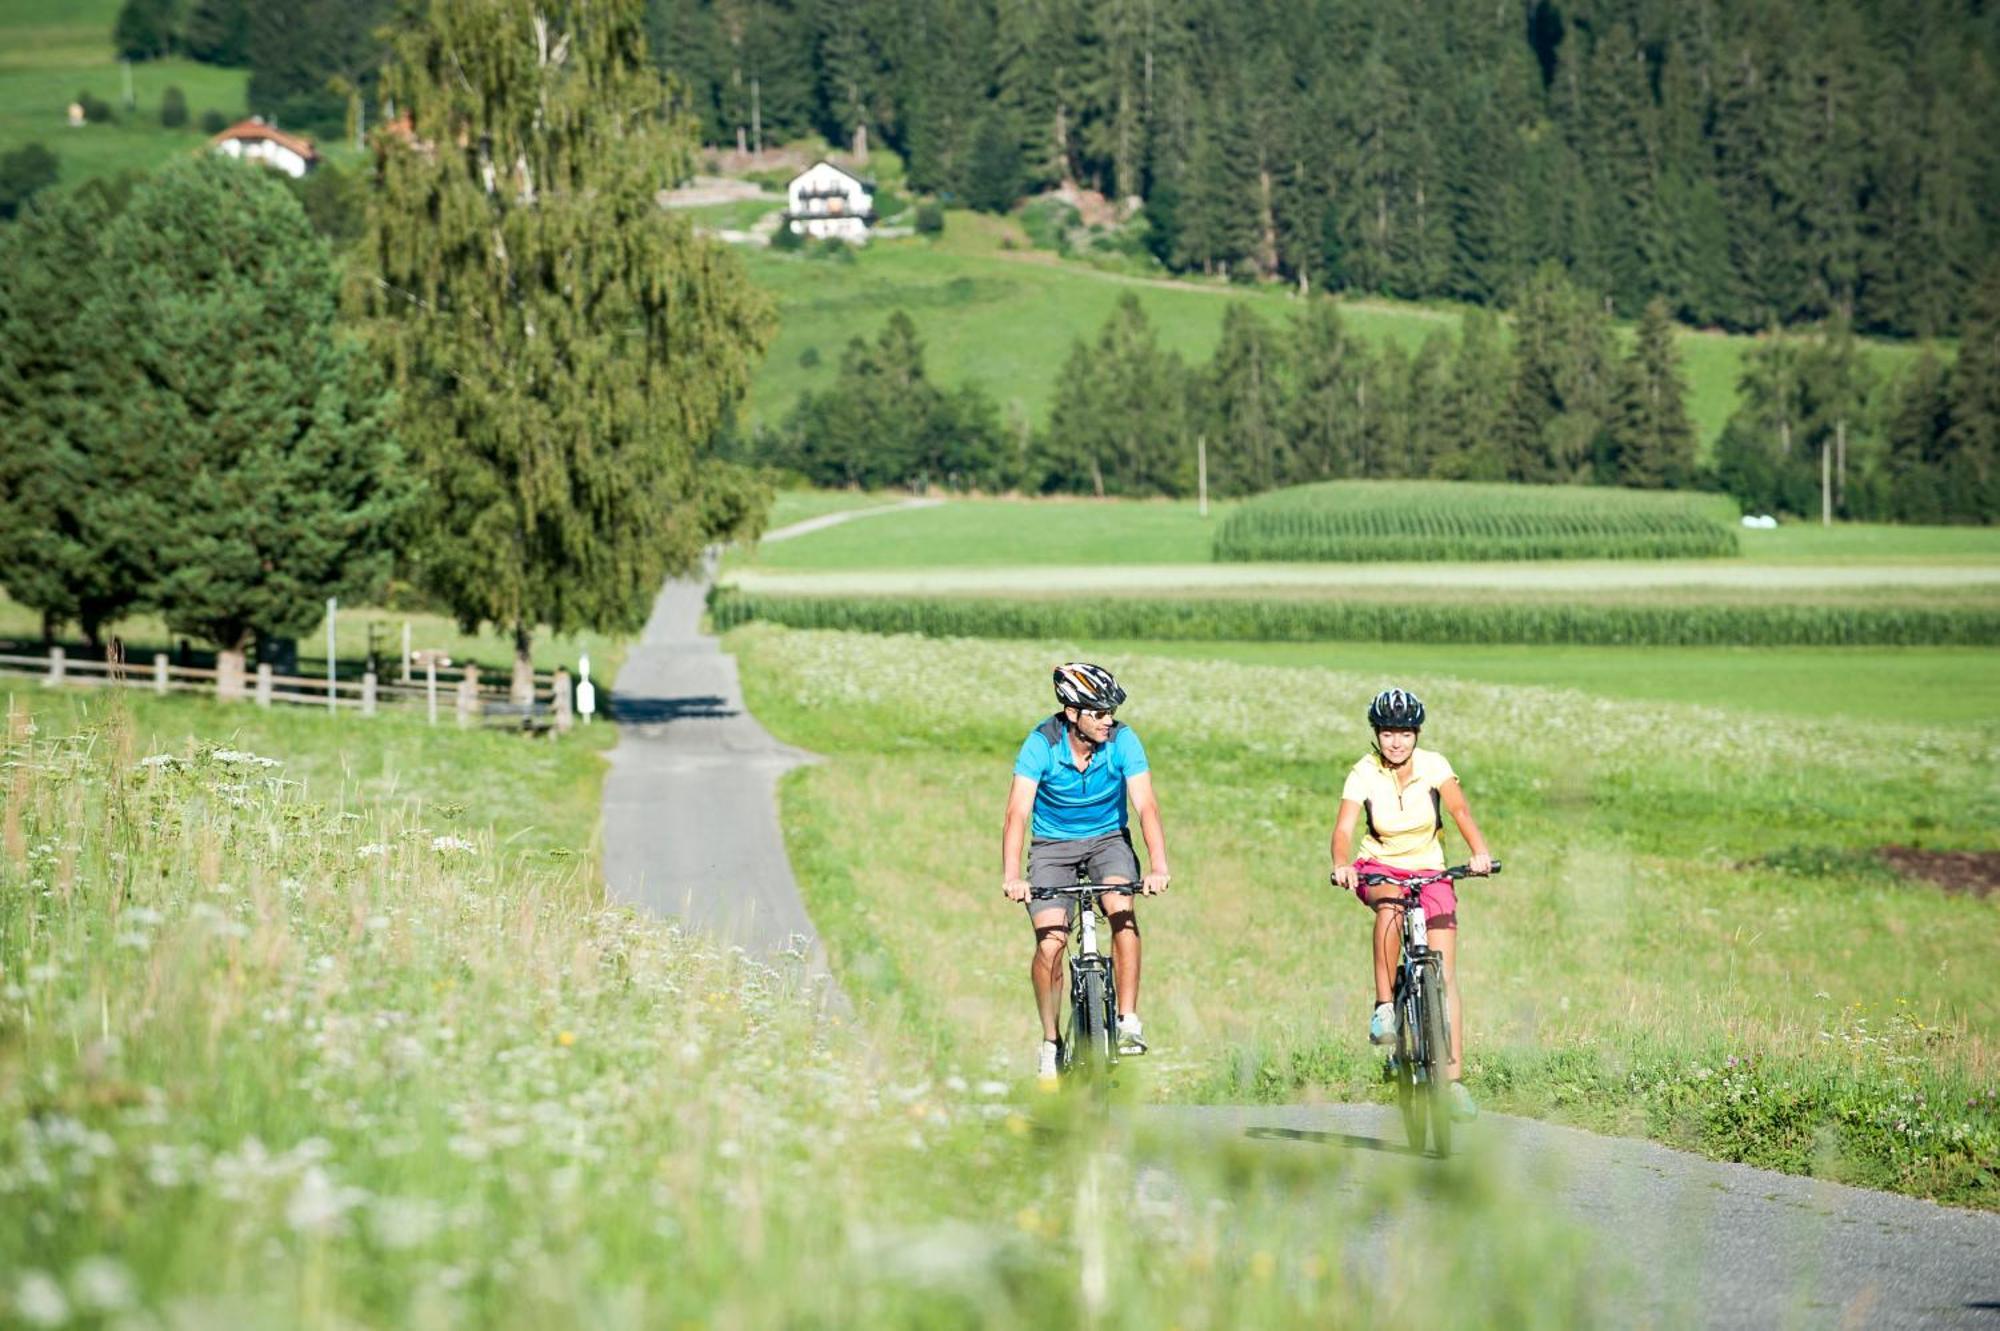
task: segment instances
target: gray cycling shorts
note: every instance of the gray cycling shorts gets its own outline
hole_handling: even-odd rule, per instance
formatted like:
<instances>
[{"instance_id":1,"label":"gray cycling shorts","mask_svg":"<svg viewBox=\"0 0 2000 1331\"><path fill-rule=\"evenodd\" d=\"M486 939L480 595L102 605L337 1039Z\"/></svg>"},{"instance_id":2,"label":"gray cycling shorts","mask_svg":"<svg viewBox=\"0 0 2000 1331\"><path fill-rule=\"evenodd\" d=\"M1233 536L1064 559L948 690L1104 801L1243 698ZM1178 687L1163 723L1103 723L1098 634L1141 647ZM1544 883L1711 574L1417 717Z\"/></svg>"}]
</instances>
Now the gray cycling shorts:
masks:
<instances>
[{"instance_id":1,"label":"gray cycling shorts","mask_svg":"<svg viewBox=\"0 0 2000 1331\"><path fill-rule=\"evenodd\" d=\"M1029 845L1029 883L1035 888L1072 886L1078 882L1079 869L1088 881L1101 882L1110 877L1131 879L1135 893L1141 876L1129 829L1093 837L1067 840L1034 838ZM1067 904L1069 919L1073 920L1078 897L1038 899L1031 896L1026 905L1030 915Z\"/></svg>"}]
</instances>

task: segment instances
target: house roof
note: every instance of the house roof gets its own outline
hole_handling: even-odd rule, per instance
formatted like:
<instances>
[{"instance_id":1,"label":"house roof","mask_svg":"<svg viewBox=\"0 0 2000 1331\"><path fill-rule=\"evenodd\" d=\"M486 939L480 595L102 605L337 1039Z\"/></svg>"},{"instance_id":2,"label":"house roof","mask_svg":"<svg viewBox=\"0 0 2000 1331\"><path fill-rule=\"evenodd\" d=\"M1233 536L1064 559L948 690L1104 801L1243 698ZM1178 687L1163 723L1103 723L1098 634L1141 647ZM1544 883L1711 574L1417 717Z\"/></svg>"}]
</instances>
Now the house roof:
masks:
<instances>
[{"instance_id":1,"label":"house roof","mask_svg":"<svg viewBox=\"0 0 2000 1331\"><path fill-rule=\"evenodd\" d=\"M267 141L287 149L307 161L317 161L319 156L313 143L310 139L286 133L267 124L257 117L250 117L215 135L210 141L211 146L230 140Z\"/></svg>"},{"instance_id":2,"label":"house roof","mask_svg":"<svg viewBox=\"0 0 2000 1331\"><path fill-rule=\"evenodd\" d=\"M876 182L861 177L826 159L821 159L792 178L794 183L801 177L821 166L827 167L872 192L878 189Z\"/></svg>"}]
</instances>

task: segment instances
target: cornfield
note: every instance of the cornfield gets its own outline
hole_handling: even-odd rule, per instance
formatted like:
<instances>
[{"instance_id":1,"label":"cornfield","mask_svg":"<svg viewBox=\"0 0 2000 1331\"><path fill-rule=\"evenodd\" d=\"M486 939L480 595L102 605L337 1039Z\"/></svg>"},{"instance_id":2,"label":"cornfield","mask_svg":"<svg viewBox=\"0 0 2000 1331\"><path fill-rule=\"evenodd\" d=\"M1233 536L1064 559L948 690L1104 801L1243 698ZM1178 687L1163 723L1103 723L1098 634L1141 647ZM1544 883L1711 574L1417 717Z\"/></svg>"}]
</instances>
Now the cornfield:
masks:
<instances>
[{"instance_id":1,"label":"cornfield","mask_svg":"<svg viewBox=\"0 0 2000 1331\"><path fill-rule=\"evenodd\" d=\"M1371 602L1232 598L1136 599L1044 599L798 596L755 593L724 587L711 594L711 619L720 630L758 619L792 627L951 637L1160 639L1194 641L1353 641L1673 646L2000 645L2000 610L1923 607L1802 605L1793 603L1656 605L1577 602Z\"/></svg>"},{"instance_id":2,"label":"cornfield","mask_svg":"<svg viewBox=\"0 0 2000 1331\"><path fill-rule=\"evenodd\" d=\"M1429 481L1339 481L1290 488L1245 501L1220 525L1212 552L1217 561L1351 561L1708 558L1738 555L1737 533L1727 523L1725 505L1709 495L1576 486L1532 486Z\"/></svg>"}]
</instances>

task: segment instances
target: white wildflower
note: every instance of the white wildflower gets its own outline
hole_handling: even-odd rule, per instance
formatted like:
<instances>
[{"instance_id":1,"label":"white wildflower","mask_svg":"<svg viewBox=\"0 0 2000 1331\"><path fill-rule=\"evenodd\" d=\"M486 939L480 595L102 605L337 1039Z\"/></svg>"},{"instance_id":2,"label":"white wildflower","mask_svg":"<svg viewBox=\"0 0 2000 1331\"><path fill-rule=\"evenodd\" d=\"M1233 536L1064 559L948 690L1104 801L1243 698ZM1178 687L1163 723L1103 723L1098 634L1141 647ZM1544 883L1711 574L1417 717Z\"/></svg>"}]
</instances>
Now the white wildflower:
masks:
<instances>
[{"instance_id":1,"label":"white wildflower","mask_svg":"<svg viewBox=\"0 0 2000 1331\"><path fill-rule=\"evenodd\" d=\"M389 852L390 848L386 843L378 843L365 844L357 848L356 854L363 858L377 858L386 856Z\"/></svg>"},{"instance_id":2,"label":"white wildflower","mask_svg":"<svg viewBox=\"0 0 2000 1331\"><path fill-rule=\"evenodd\" d=\"M470 852L475 848L473 842L458 836L448 834L434 837L432 841L432 849L442 853L463 853Z\"/></svg>"},{"instance_id":3,"label":"white wildflower","mask_svg":"<svg viewBox=\"0 0 2000 1331\"><path fill-rule=\"evenodd\" d=\"M138 761L137 766L144 769L155 769L171 767L178 765L179 760L175 755L167 753L161 753L148 756Z\"/></svg>"},{"instance_id":4,"label":"white wildflower","mask_svg":"<svg viewBox=\"0 0 2000 1331\"><path fill-rule=\"evenodd\" d=\"M211 752L210 757L217 762L232 765L249 766L265 769L274 768L280 765L278 760L264 757L248 751L229 749L216 749Z\"/></svg>"},{"instance_id":5,"label":"white wildflower","mask_svg":"<svg viewBox=\"0 0 2000 1331\"><path fill-rule=\"evenodd\" d=\"M80 1308L96 1313L115 1313L131 1308L136 1302L135 1282L127 1268L113 1257L94 1255L82 1260L71 1275L71 1289Z\"/></svg>"},{"instance_id":6,"label":"white wildflower","mask_svg":"<svg viewBox=\"0 0 2000 1331\"><path fill-rule=\"evenodd\" d=\"M383 1247L393 1250L404 1250L416 1247L428 1241L442 1228L443 1214L438 1204L426 1198L379 1198L371 1206L368 1214L372 1235Z\"/></svg>"},{"instance_id":7,"label":"white wildflower","mask_svg":"<svg viewBox=\"0 0 2000 1331\"><path fill-rule=\"evenodd\" d=\"M322 1235L344 1232L346 1213L368 1200L366 1191L358 1188L337 1186L319 1165L312 1165L305 1170L286 1206L286 1222L294 1231Z\"/></svg>"},{"instance_id":8,"label":"white wildflower","mask_svg":"<svg viewBox=\"0 0 2000 1331\"><path fill-rule=\"evenodd\" d=\"M28 1325L44 1327L62 1326L70 1317L68 1303L58 1283L46 1273L38 1270L28 1270L21 1274L14 1298L14 1312Z\"/></svg>"}]
</instances>

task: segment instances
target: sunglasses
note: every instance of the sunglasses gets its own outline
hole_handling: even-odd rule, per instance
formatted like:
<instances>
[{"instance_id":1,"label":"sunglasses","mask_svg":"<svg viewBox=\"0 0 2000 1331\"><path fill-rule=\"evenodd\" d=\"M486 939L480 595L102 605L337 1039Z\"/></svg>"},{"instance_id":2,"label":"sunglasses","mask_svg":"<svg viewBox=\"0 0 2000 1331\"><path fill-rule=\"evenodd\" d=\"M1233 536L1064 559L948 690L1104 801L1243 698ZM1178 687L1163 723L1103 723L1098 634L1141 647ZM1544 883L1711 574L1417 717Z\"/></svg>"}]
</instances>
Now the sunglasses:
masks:
<instances>
[{"instance_id":1,"label":"sunglasses","mask_svg":"<svg viewBox=\"0 0 2000 1331\"><path fill-rule=\"evenodd\" d=\"M1080 716L1087 717L1096 720L1103 720L1112 718L1115 714L1116 708L1105 709L1083 708L1078 708Z\"/></svg>"}]
</instances>

